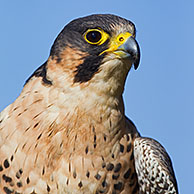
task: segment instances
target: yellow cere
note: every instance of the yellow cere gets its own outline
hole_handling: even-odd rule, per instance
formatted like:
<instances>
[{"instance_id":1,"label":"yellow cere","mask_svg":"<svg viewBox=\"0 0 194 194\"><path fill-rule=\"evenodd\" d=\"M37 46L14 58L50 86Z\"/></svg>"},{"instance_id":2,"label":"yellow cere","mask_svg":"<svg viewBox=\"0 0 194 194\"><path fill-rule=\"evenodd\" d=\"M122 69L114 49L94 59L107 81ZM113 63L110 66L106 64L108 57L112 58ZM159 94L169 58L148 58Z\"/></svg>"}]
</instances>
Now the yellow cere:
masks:
<instances>
[{"instance_id":1,"label":"yellow cere","mask_svg":"<svg viewBox=\"0 0 194 194\"><path fill-rule=\"evenodd\" d=\"M84 34L84 38L87 42L91 44L100 45L104 43L109 37L109 34L108 34L101 29L88 29Z\"/></svg>"},{"instance_id":2,"label":"yellow cere","mask_svg":"<svg viewBox=\"0 0 194 194\"><path fill-rule=\"evenodd\" d=\"M132 34L128 32L124 32L126 33L122 33L115 37L111 38L109 48L101 53L100 55L101 55L106 52L113 52L117 50L119 46L121 46L131 35L132 37Z\"/></svg>"}]
</instances>

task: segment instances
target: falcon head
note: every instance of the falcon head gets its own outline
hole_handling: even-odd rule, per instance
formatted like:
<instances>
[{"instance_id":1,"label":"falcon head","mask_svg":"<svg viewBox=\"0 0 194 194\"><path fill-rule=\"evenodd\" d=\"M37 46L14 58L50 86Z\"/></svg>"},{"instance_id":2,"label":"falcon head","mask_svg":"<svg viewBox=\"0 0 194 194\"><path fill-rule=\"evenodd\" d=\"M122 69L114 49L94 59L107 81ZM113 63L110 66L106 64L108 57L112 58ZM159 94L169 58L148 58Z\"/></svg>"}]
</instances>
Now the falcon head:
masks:
<instances>
[{"instance_id":1,"label":"falcon head","mask_svg":"<svg viewBox=\"0 0 194 194\"><path fill-rule=\"evenodd\" d=\"M38 77L42 77L43 83L63 87L64 85L68 85L68 87L82 87L89 86L95 90L97 90L103 87L105 93L109 92L116 93L122 93L126 77L133 63L136 70L140 60L140 50L138 44L135 39L135 34L136 32L134 24L130 21L117 16L109 14L102 14L100 15L91 15L86 17L75 19L65 26L56 39L51 49L50 56L47 62L40 67L30 78L34 76Z\"/></svg>"}]
</instances>

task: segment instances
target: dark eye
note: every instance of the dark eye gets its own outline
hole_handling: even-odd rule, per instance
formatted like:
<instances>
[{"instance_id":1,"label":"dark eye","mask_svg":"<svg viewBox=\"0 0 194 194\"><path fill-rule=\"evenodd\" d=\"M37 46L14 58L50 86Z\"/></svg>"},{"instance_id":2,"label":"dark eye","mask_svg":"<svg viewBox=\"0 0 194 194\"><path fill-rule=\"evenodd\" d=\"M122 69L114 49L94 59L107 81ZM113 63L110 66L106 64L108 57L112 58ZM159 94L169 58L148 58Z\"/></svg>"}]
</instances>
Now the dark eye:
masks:
<instances>
[{"instance_id":1,"label":"dark eye","mask_svg":"<svg viewBox=\"0 0 194 194\"><path fill-rule=\"evenodd\" d=\"M95 44L96 43L97 43L101 40L102 36L100 32L98 31L89 31L86 35L86 39L90 42Z\"/></svg>"}]
</instances>

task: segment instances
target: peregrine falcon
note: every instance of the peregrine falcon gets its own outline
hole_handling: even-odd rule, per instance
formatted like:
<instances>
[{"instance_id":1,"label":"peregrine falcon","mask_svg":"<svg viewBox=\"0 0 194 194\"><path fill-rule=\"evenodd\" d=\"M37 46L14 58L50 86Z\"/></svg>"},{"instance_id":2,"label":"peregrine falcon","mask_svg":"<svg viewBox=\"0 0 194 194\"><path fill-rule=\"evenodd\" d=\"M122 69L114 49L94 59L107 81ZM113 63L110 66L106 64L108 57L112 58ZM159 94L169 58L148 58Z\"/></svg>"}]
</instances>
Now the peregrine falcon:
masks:
<instances>
[{"instance_id":1,"label":"peregrine falcon","mask_svg":"<svg viewBox=\"0 0 194 194\"><path fill-rule=\"evenodd\" d=\"M107 194L178 194L177 185L171 161L165 149L156 141L150 138L141 137L133 123L125 116L124 105L122 96L127 75L132 66L137 69L140 59L140 49L135 38L136 32L134 24L130 21L111 14L97 14L76 19L65 26L54 42L48 60L33 73L26 82L22 91L17 99L0 113L0 194L9 194L98 194L102 193Z\"/></svg>"}]
</instances>

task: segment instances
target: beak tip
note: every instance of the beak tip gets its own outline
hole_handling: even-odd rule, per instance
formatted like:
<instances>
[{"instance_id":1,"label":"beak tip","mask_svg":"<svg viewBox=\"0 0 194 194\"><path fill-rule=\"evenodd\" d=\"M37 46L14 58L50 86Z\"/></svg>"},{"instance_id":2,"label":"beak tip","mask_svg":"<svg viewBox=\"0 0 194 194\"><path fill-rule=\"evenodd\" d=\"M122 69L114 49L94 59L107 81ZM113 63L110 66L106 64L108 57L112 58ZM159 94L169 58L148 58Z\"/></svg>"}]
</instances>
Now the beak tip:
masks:
<instances>
[{"instance_id":1,"label":"beak tip","mask_svg":"<svg viewBox=\"0 0 194 194\"><path fill-rule=\"evenodd\" d=\"M134 63L134 69L137 70L138 66L139 68L140 60L140 52L138 52L138 54Z\"/></svg>"},{"instance_id":2,"label":"beak tip","mask_svg":"<svg viewBox=\"0 0 194 194\"><path fill-rule=\"evenodd\" d=\"M134 68L136 71L139 66L139 64L138 63L134 63Z\"/></svg>"}]
</instances>

